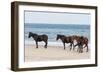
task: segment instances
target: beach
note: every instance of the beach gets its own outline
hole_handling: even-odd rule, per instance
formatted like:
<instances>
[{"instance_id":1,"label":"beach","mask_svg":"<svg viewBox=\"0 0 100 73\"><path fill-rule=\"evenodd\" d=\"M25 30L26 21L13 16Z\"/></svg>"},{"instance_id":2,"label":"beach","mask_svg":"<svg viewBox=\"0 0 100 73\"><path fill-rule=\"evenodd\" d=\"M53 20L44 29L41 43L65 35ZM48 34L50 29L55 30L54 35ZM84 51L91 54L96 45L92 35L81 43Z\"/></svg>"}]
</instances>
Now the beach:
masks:
<instances>
[{"instance_id":1,"label":"beach","mask_svg":"<svg viewBox=\"0 0 100 73\"><path fill-rule=\"evenodd\" d=\"M77 46L76 49L73 51L72 49L71 52L69 46L66 46L66 48L64 51L63 46L56 46L48 45L48 47L46 48L43 47L43 45L39 45L37 49L36 46L33 44L28 44L26 45L25 46L25 62L41 61L45 61L56 60L73 60L77 59L75 60L80 59L89 59L90 57L90 53L91 55L90 50L89 48L89 52L86 52L86 49L82 50L85 52L81 53L78 53L77 50Z\"/></svg>"}]
</instances>

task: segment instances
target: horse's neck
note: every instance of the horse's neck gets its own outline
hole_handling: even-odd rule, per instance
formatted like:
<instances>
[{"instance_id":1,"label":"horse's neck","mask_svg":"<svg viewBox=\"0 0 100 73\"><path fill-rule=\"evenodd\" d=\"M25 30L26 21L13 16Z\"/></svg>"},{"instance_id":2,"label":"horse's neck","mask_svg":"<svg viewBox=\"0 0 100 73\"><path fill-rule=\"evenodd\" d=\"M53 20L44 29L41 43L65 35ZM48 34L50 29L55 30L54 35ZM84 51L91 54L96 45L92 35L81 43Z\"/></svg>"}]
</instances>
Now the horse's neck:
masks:
<instances>
[{"instance_id":1,"label":"horse's neck","mask_svg":"<svg viewBox=\"0 0 100 73\"><path fill-rule=\"evenodd\" d=\"M38 36L36 35L35 35L32 35L32 37L35 41Z\"/></svg>"},{"instance_id":2,"label":"horse's neck","mask_svg":"<svg viewBox=\"0 0 100 73\"><path fill-rule=\"evenodd\" d=\"M65 40L65 38L64 37L60 37L61 41L64 42Z\"/></svg>"}]
</instances>

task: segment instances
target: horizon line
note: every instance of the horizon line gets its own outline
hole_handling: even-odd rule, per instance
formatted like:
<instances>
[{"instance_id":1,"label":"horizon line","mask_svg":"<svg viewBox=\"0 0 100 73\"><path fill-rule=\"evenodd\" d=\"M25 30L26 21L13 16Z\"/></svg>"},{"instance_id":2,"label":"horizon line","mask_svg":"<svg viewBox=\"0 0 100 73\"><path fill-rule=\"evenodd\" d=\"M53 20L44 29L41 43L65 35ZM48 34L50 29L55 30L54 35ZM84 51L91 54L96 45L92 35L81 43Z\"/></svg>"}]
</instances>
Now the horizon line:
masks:
<instances>
[{"instance_id":1,"label":"horizon line","mask_svg":"<svg viewBox=\"0 0 100 73\"><path fill-rule=\"evenodd\" d=\"M25 23L23 24L52 24L53 26L53 23ZM91 25L89 24L70 24L72 25ZM66 23L64 23L60 24L58 22L58 25L62 25ZM55 24L57 25L57 23L54 23ZM71 23L67 23L69 24ZM66 25L67 25L68 24L66 24Z\"/></svg>"}]
</instances>

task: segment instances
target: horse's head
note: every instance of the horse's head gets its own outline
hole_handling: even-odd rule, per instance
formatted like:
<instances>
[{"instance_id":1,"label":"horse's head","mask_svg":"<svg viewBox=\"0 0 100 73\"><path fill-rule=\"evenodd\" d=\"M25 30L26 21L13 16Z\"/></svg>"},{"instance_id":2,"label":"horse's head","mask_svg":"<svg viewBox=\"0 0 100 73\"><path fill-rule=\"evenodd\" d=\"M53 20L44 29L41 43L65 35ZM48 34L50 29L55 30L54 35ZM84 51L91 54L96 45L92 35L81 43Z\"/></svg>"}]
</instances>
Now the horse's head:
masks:
<instances>
[{"instance_id":1,"label":"horse's head","mask_svg":"<svg viewBox=\"0 0 100 73\"><path fill-rule=\"evenodd\" d=\"M29 32L28 38L33 37L34 39L35 36L39 36L35 33Z\"/></svg>"},{"instance_id":2,"label":"horse's head","mask_svg":"<svg viewBox=\"0 0 100 73\"><path fill-rule=\"evenodd\" d=\"M28 38L30 38L32 36L32 32L29 32Z\"/></svg>"},{"instance_id":3,"label":"horse's head","mask_svg":"<svg viewBox=\"0 0 100 73\"><path fill-rule=\"evenodd\" d=\"M56 40L57 40L61 37L60 36L58 33L57 36Z\"/></svg>"}]
</instances>

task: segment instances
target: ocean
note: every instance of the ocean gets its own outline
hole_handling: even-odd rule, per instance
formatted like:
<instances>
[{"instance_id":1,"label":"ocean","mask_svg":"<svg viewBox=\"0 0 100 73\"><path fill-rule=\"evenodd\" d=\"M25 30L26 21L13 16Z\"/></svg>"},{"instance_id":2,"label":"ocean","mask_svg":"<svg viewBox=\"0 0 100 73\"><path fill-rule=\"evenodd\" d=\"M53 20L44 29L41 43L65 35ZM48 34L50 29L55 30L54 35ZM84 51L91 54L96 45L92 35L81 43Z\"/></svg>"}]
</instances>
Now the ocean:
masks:
<instances>
[{"instance_id":1,"label":"ocean","mask_svg":"<svg viewBox=\"0 0 100 73\"><path fill-rule=\"evenodd\" d=\"M24 26L24 36L25 44L34 44L35 43L33 39L32 38L28 38L29 31L30 32L32 32L40 35L44 34L48 35L48 41L49 43L53 43L54 44L55 43L56 44L62 41L58 40L60 41L56 41L57 34L62 34L67 36L76 35L84 36L88 38L90 42L90 25L88 24L89 25L83 24L46 24L40 23L42 24L38 23L25 23Z\"/></svg>"}]
</instances>

